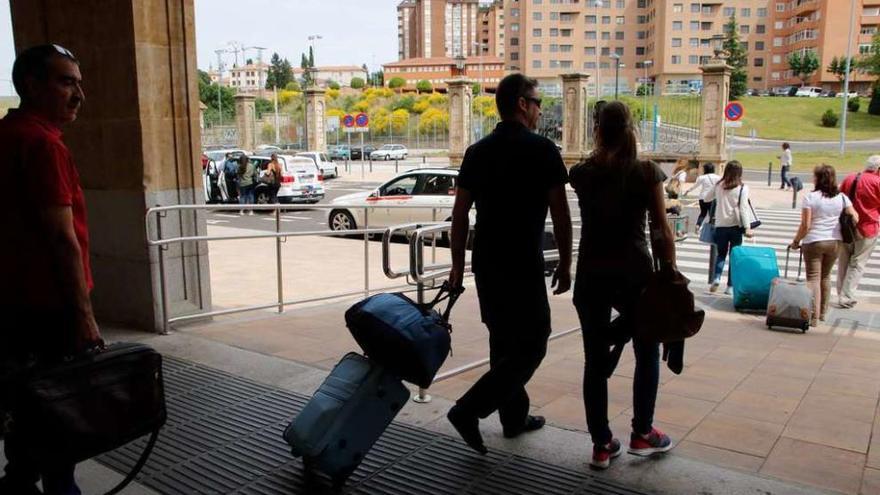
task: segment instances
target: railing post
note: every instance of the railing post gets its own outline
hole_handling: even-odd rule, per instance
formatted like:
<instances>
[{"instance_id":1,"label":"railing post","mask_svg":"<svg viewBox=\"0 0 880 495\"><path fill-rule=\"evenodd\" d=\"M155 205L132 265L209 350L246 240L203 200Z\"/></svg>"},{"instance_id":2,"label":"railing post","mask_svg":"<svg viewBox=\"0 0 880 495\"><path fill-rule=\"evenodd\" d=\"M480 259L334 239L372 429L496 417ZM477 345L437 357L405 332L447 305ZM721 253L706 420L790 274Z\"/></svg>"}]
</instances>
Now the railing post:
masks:
<instances>
[{"instance_id":1,"label":"railing post","mask_svg":"<svg viewBox=\"0 0 880 495\"><path fill-rule=\"evenodd\" d=\"M364 285L364 297L369 297L370 290L369 279L369 235L367 231L369 229L368 214L368 208L364 207L364 213Z\"/></svg>"},{"instance_id":2,"label":"railing post","mask_svg":"<svg viewBox=\"0 0 880 495\"><path fill-rule=\"evenodd\" d=\"M158 245L158 264L159 274L161 311L162 323L161 334L165 335L169 334L168 323L169 318L168 311L169 306L166 287L166 283L164 261L164 253L168 245ZM165 216L165 212L157 212L156 216L157 236L158 240L162 241L162 227L161 218ZM155 205L158 207L161 205Z\"/></svg>"},{"instance_id":3,"label":"railing post","mask_svg":"<svg viewBox=\"0 0 880 495\"><path fill-rule=\"evenodd\" d=\"M396 174L399 173L399 165L398 160L399 159L395 158L395 172Z\"/></svg>"},{"instance_id":4,"label":"railing post","mask_svg":"<svg viewBox=\"0 0 880 495\"><path fill-rule=\"evenodd\" d=\"M768 174L767 183L768 187L771 186L772 176L772 161L768 162Z\"/></svg>"},{"instance_id":5,"label":"railing post","mask_svg":"<svg viewBox=\"0 0 880 495\"><path fill-rule=\"evenodd\" d=\"M413 397L413 401L417 403L427 403L431 402L432 398L427 392L427 389L419 387L417 395ZM424 304L425 302L424 292L425 288L424 283L418 281L417 286L417 300L419 304ZM437 210L433 210L435 214Z\"/></svg>"},{"instance_id":6,"label":"railing post","mask_svg":"<svg viewBox=\"0 0 880 495\"><path fill-rule=\"evenodd\" d=\"M277 289L278 306L277 311L280 315L284 310L282 263L281 244L282 242L280 237L276 236L275 238L276 250L276 267ZM275 218L276 234L280 233L281 222L280 211L280 206L276 203L275 214Z\"/></svg>"}]
</instances>

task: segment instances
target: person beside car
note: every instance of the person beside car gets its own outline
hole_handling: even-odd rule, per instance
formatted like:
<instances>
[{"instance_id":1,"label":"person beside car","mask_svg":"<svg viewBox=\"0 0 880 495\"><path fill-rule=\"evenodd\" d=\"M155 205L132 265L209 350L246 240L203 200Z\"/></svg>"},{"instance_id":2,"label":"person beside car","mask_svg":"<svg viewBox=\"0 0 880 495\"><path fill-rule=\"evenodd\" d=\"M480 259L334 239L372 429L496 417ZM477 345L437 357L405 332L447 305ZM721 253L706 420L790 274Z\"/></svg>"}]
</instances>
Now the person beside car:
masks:
<instances>
[{"instance_id":1,"label":"person beside car","mask_svg":"<svg viewBox=\"0 0 880 495\"><path fill-rule=\"evenodd\" d=\"M247 155L241 155L238 160L239 163L237 171L239 192L239 203L243 205L255 203L254 192L258 178L258 173L254 165L249 159ZM254 215L253 210L248 210L248 215ZM243 215L245 214L244 209L239 212Z\"/></svg>"},{"instance_id":2,"label":"person beside car","mask_svg":"<svg viewBox=\"0 0 880 495\"><path fill-rule=\"evenodd\" d=\"M238 166L238 161L235 160L232 153L226 153L223 167L229 201L233 202L238 200L238 176L237 172Z\"/></svg>"},{"instance_id":3,"label":"person beside car","mask_svg":"<svg viewBox=\"0 0 880 495\"><path fill-rule=\"evenodd\" d=\"M277 195L281 185L282 167L276 153L272 153L264 174L260 179L267 184L268 184L271 204L277 203Z\"/></svg>"}]
</instances>

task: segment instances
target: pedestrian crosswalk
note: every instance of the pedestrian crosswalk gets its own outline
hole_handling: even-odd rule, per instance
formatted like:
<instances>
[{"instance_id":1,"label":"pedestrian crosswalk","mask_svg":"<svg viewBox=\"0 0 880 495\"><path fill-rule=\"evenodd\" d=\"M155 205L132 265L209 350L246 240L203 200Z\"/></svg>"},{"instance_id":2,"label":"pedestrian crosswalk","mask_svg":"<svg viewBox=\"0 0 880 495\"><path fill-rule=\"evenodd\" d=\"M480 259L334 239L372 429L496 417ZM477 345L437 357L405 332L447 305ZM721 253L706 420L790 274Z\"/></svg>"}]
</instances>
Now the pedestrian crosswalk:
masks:
<instances>
[{"instance_id":1,"label":"pedestrian crosswalk","mask_svg":"<svg viewBox=\"0 0 880 495\"><path fill-rule=\"evenodd\" d=\"M794 237L800 221L800 210L757 209L757 213L763 224L755 230L754 245L773 247L776 251L781 275L784 275L786 252L786 247ZM710 245L699 242L698 235L691 234L687 239L676 244L677 266L696 286L708 284ZM856 294L864 296L880 296L880 249L875 249L869 261ZM797 276L798 253L792 250L788 277L793 278ZM835 284L837 273L836 264L831 274L832 288ZM745 245L752 244L752 240L744 240ZM801 277L807 277L803 267ZM725 281L729 262L725 268Z\"/></svg>"}]
</instances>

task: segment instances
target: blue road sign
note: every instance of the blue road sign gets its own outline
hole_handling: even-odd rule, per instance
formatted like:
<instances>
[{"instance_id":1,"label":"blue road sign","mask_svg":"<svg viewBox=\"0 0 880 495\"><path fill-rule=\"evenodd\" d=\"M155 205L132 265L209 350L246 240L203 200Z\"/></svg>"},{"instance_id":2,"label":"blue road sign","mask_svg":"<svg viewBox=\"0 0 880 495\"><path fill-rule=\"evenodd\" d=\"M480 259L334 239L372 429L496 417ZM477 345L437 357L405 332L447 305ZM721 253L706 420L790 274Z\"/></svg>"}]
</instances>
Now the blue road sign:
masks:
<instances>
[{"instance_id":1,"label":"blue road sign","mask_svg":"<svg viewBox=\"0 0 880 495\"><path fill-rule=\"evenodd\" d=\"M356 116L355 120L358 127L365 127L367 126L369 121L368 116L364 113L360 113Z\"/></svg>"},{"instance_id":2,"label":"blue road sign","mask_svg":"<svg viewBox=\"0 0 880 495\"><path fill-rule=\"evenodd\" d=\"M355 120L353 116L349 114L346 114L343 118L343 123L345 127L350 127L354 126L355 122Z\"/></svg>"},{"instance_id":3,"label":"blue road sign","mask_svg":"<svg viewBox=\"0 0 880 495\"><path fill-rule=\"evenodd\" d=\"M744 108L741 103L735 102L730 102L726 107L724 111L726 119L730 121L737 121L741 119L744 115Z\"/></svg>"}]
</instances>

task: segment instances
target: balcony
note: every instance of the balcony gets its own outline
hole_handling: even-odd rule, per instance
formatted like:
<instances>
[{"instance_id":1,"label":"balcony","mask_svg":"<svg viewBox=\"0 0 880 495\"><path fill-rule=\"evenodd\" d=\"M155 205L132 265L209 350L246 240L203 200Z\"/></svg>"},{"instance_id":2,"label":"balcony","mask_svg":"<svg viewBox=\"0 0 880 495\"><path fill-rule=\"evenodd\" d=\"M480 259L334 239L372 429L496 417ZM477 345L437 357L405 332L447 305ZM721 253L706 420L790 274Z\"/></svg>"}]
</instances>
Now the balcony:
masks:
<instances>
[{"instance_id":1,"label":"balcony","mask_svg":"<svg viewBox=\"0 0 880 495\"><path fill-rule=\"evenodd\" d=\"M819 9L819 0L800 0L791 11L792 14L797 15L813 12Z\"/></svg>"}]
</instances>

